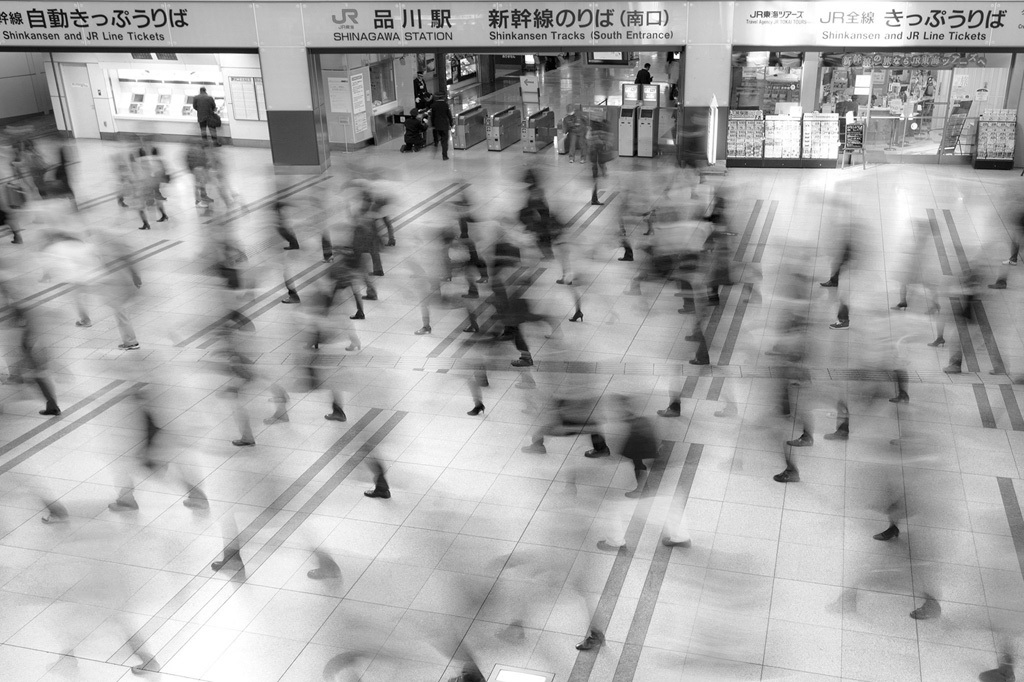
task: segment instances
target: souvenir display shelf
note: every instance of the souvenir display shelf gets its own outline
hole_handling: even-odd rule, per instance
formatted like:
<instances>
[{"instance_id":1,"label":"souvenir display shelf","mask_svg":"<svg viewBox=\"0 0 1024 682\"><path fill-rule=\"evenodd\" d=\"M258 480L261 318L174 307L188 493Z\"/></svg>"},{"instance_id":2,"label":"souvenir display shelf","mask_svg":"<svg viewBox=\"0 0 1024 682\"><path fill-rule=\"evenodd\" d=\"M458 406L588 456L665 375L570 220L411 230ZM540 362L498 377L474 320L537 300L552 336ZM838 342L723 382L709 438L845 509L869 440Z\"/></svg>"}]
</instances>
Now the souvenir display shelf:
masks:
<instances>
[{"instance_id":1,"label":"souvenir display shelf","mask_svg":"<svg viewBox=\"0 0 1024 682\"><path fill-rule=\"evenodd\" d=\"M808 113L803 115L803 126L801 158L805 161L804 167L835 167L839 148L839 118L837 113Z\"/></svg>"},{"instance_id":2,"label":"souvenir display shelf","mask_svg":"<svg viewBox=\"0 0 1024 682\"><path fill-rule=\"evenodd\" d=\"M729 112L727 142L727 165L737 167L762 165L765 133L763 112L759 110L733 110Z\"/></svg>"},{"instance_id":3,"label":"souvenir display shelf","mask_svg":"<svg viewBox=\"0 0 1024 682\"><path fill-rule=\"evenodd\" d=\"M1016 111L1011 109L996 109L982 112L978 122L977 144L975 146L974 167L980 169L990 169L1009 170L1013 168L1013 160L1015 144L1016 116Z\"/></svg>"}]
</instances>

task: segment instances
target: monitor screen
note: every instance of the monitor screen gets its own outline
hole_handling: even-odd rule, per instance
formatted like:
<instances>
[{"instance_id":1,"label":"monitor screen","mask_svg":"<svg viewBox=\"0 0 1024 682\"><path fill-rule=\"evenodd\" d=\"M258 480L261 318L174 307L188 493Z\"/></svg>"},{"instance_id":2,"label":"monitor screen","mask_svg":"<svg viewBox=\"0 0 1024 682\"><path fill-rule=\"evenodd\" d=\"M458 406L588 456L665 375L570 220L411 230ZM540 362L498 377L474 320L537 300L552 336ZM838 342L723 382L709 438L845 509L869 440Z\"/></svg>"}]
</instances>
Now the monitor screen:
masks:
<instances>
[{"instance_id":1,"label":"monitor screen","mask_svg":"<svg viewBox=\"0 0 1024 682\"><path fill-rule=\"evenodd\" d=\"M622 96L624 100L639 100L639 88L637 84L624 84Z\"/></svg>"},{"instance_id":2,"label":"monitor screen","mask_svg":"<svg viewBox=\"0 0 1024 682\"><path fill-rule=\"evenodd\" d=\"M143 102L145 97L146 96L142 93L135 93L132 97L132 101L135 102Z\"/></svg>"}]
</instances>

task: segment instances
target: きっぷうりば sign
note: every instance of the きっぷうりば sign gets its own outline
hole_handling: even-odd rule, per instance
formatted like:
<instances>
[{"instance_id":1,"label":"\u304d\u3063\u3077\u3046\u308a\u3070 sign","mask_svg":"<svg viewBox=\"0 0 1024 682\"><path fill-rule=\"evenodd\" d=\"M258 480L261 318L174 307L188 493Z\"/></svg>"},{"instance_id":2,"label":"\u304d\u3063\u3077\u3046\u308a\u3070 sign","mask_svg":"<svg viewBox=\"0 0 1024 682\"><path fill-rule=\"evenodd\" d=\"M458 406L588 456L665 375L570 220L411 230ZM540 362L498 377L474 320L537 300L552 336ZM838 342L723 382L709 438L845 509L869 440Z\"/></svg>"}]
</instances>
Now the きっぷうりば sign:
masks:
<instances>
[{"instance_id":1,"label":"\u304d\u3063\u3077\u3046\u308a\u3070 sign","mask_svg":"<svg viewBox=\"0 0 1024 682\"><path fill-rule=\"evenodd\" d=\"M831 2L741 2L735 4L733 43L739 45L773 45L851 47L895 47L916 46L947 47L1024 46L1024 3L868 2L841 3Z\"/></svg>"},{"instance_id":2,"label":"\u304d\u3063\u3077\u3046\u308a\u3070 sign","mask_svg":"<svg viewBox=\"0 0 1024 682\"><path fill-rule=\"evenodd\" d=\"M0 46L9 47L147 47L162 48L185 47L256 47L256 28L252 5L248 3L214 2L151 3L109 2L23 2L15 0L3 0L0 4Z\"/></svg>"},{"instance_id":3,"label":"\u304d\u3063\u3077\u3046\u308a\u3070 sign","mask_svg":"<svg viewBox=\"0 0 1024 682\"><path fill-rule=\"evenodd\" d=\"M642 44L647 45L683 45L686 35L687 4L682 2L598 2L576 3L521 2L515 3L425 2L421 3L350 3L342 5L323 3L306 3L302 8L307 46L315 47L379 47L383 44L406 47L431 46L458 48L521 45L558 47Z\"/></svg>"}]
</instances>

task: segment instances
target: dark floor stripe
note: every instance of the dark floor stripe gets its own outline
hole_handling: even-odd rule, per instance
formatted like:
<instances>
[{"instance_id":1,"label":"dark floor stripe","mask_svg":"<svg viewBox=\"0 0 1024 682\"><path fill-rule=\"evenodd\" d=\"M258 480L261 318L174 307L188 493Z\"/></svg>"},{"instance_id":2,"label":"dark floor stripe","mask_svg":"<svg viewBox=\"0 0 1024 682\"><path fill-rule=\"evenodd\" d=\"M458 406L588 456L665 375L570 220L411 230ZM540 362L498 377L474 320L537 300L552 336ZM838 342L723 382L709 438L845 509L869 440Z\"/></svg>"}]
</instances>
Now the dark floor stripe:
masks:
<instances>
[{"instance_id":1,"label":"dark floor stripe","mask_svg":"<svg viewBox=\"0 0 1024 682\"><path fill-rule=\"evenodd\" d=\"M737 247L734 257L734 261L743 261L745 257L745 252L751 239L754 228L765 200L758 199L755 203L750 217L747 223L743 234Z\"/></svg>"},{"instance_id":2,"label":"dark floor stripe","mask_svg":"<svg viewBox=\"0 0 1024 682\"><path fill-rule=\"evenodd\" d=\"M178 241L166 245L143 255L138 256L119 263L110 270L114 272L124 269L132 265L135 265L144 260L182 244L184 242ZM33 309L42 305L53 301L73 291L74 287L70 285L59 285L64 289L55 292L44 298L39 299L27 305L21 306L24 309ZM14 318L18 313L13 310L0 316L0 322ZM91 284L95 284L99 280L101 276L91 279Z\"/></svg>"},{"instance_id":3,"label":"dark floor stripe","mask_svg":"<svg viewBox=\"0 0 1024 682\"><path fill-rule=\"evenodd\" d=\"M391 221L396 232L409 225L414 221L455 197L463 188L468 187L466 184L461 184L450 190L446 190L439 195L435 195L427 200L429 202L413 214L399 220Z\"/></svg>"},{"instance_id":4,"label":"dark floor stripe","mask_svg":"<svg viewBox=\"0 0 1024 682\"><path fill-rule=\"evenodd\" d=\"M953 274L945 247L939 228L934 209L927 209L928 220L938 256L941 270L944 275L950 276Z\"/></svg>"},{"instance_id":5,"label":"dark floor stripe","mask_svg":"<svg viewBox=\"0 0 1024 682\"><path fill-rule=\"evenodd\" d=\"M142 383L135 383L119 392L118 394L102 403L97 407L87 413L79 420L60 429L7 462L0 466L0 474L6 473L30 458L43 449L56 442L68 434L86 424L92 419L127 398L141 387Z\"/></svg>"},{"instance_id":6,"label":"dark floor stripe","mask_svg":"<svg viewBox=\"0 0 1024 682\"><path fill-rule=\"evenodd\" d=\"M356 422L301 475L232 540L244 550L244 545L269 523L321 470L383 411L374 407ZM175 594L156 615L150 618L133 636L135 641L146 642L156 633L163 621L170 619L188 604L189 600L202 589L205 584L214 579L212 575L206 574L193 580Z\"/></svg>"},{"instance_id":7,"label":"dark floor stripe","mask_svg":"<svg viewBox=\"0 0 1024 682\"><path fill-rule=\"evenodd\" d=\"M418 210L421 206L430 201L435 197L450 191L453 187L464 187L465 185L457 182L453 182L432 195L426 198L414 205L408 208L402 212L391 217L392 223L403 220L408 215Z\"/></svg>"},{"instance_id":8,"label":"dark floor stripe","mask_svg":"<svg viewBox=\"0 0 1024 682\"><path fill-rule=\"evenodd\" d=\"M711 381L707 396L707 400L714 401L720 400L722 391L724 387L724 383L725 379L722 377L715 377Z\"/></svg>"},{"instance_id":9,"label":"dark floor stripe","mask_svg":"<svg viewBox=\"0 0 1024 682\"><path fill-rule=\"evenodd\" d=\"M458 325L441 340L435 348L428 352L427 358L435 358L440 356L446 349L452 345L459 336L463 334L461 325ZM487 300L488 297L485 297L473 308L472 313L479 318L490 305ZM526 267L521 267L514 271L510 279L515 280L526 271ZM482 332L486 332L490 323L486 323L480 327Z\"/></svg>"},{"instance_id":10,"label":"dark floor stripe","mask_svg":"<svg viewBox=\"0 0 1024 682\"><path fill-rule=\"evenodd\" d=\"M998 484L1005 510L1022 577L1024 577L1024 519L1012 479L1004 477L997 477Z\"/></svg>"},{"instance_id":11,"label":"dark floor stripe","mask_svg":"<svg viewBox=\"0 0 1024 682\"><path fill-rule=\"evenodd\" d=\"M973 388L983 428L991 428L993 429L997 427L996 422L986 388L985 384L973 384Z\"/></svg>"},{"instance_id":12,"label":"dark floor stripe","mask_svg":"<svg viewBox=\"0 0 1024 682\"><path fill-rule=\"evenodd\" d=\"M322 175L310 178L306 178L296 183L275 191L261 198L247 204L243 204L231 209L222 215L213 215L202 224L206 225L225 224L272 205L282 199L287 198L330 180L333 176Z\"/></svg>"},{"instance_id":13,"label":"dark floor stripe","mask_svg":"<svg viewBox=\"0 0 1024 682\"><path fill-rule=\"evenodd\" d=\"M760 263L768 240L778 206L779 201L771 200L769 207L758 241L752 260L755 263Z\"/></svg>"},{"instance_id":14,"label":"dark floor stripe","mask_svg":"<svg viewBox=\"0 0 1024 682\"><path fill-rule=\"evenodd\" d=\"M690 376L685 379L682 390L682 397L688 398L692 398L697 387L699 379L697 376Z\"/></svg>"},{"instance_id":15,"label":"dark floor stripe","mask_svg":"<svg viewBox=\"0 0 1024 682\"><path fill-rule=\"evenodd\" d=\"M0 456L4 455L46 430L57 424L67 420L73 415L95 400L101 395L126 382L120 380L113 380L95 392L79 401L67 409L63 409L61 415L47 420L0 447Z\"/></svg>"},{"instance_id":16,"label":"dark floor stripe","mask_svg":"<svg viewBox=\"0 0 1024 682\"><path fill-rule=\"evenodd\" d=\"M251 301L239 308L239 312L245 314L255 306L271 298L275 298L286 293L286 288L283 282L256 297ZM178 347L186 346L200 339L223 325L228 317L222 316L214 322L210 323L174 345ZM326 264L318 262L293 276L292 280L297 281Z\"/></svg>"},{"instance_id":17,"label":"dark floor stripe","mask_svg":"<svg viewBox=\"0 0 1024 682\"><path fill-rule=\"evenodd\" d=\"M613 677L613 682L632 682L634 677L657 603L672 552L677 551L658 542L645 582ZM702 454L703 445L691 444L674 494L672 508L681 514L685 507ZM666 526L670 524L670 519L666 518Z\"/></svg>"},{"instance_id":18,"label":"dark floor stripe","mask_svg":"<svg viewBox=\"0 0 1024 682\"><path fill-rule=\"evenodd\" d=\"M1005 367L993 330L982 301L980 299L975 301L973 307L980 330L991 362L995 373L1005 373ZM970 264L958 232L955 221L950 210L944 209L943 214L953 248L962 272L970 271Z\"/></svg>"},{"instance_id":19,"label":"dark floor stripe","mask_svg":"<svg viewBox=\"0 0 1024 682\"><path fill-rule=\"evenodd\" d=\"M58 283L29 295L15 302L15 305L21 306L34 299L62 288L69 289L70 285L63 283ZM131 258L139 255L143 252L156 247L169 241L164 239L143 247L132 252L127 256ZM0 307L0 313L5 313L13 309L10 303Z\"/></svg>"},{"instance_id":20,"label":"dark floor stripe","mask_svg":"<svg viewBox=\"0 0 1024 682\"><path fill-rule=\"evenodd\" d=\"M1011 425L1011 428L1015 431L1024 431L1024 416L1022 416L1021 409L1016 397L1016 395L1012 385L1006 384L1001 384L1000 389Z\"/></svg>"},{"instance_id":21,"label":"dark floor stripe","mask_svg":"<svg viewBox=\"0 0 1024 682\"><path fill-rule=\"evenodd\" d=\"M671 441L662 441L659 458L651 468L646 487L646 492L637 505L630 521L625 537L628 549L617 553L589 626L602 632L606 632L619 597L635 551L636 545L640 538L650 512L654 497L653 492L657 491L664 473L665 465L671 456L675 443ZM579 652L567 682L585 682L589 681L598 657L599 649Z\"/></svg>"},{"instance_id":22,"label":"dark floor stripe","mask_svg":"<svg viewBox=\"0 0 1024 682\"><path fill-rule=\"evenodd\" d=\"M992 372L996 374L1001 374L1005 373L1005 365L998 347L994 332L986 311L983 301L979 300L973 301L973 308L992 367Z\"/></svg>"},{"instance_id":23,"label":"dark floor stripe","mask_svg":"<svg viewBox=\"0 0 1024 682\"><path fill-rule=\"evenodd\" d=\"M970 327L963 315L963 308L961 302L958 298L949 298L950 303L961 349L964 364L966 365L967 371L978 372L980 367L978 362L977 355L970 332Z\"/></svg>"},{"instance_id":24,"label":"dark floor stripe","mask_svg":"<svg viewBox=\"0 0 1024 682\"><path fill-rule=\"evenodd\" d=\"M261 548L251 557L245 559L246 570L253 573L279 548L284 544L301 525L312 514L391 432L406 415L406 412L396 412L368 439L343 464Z\"/></svg>"},{"instance_id":25,"label":"dark floor stripe","mask_svg":"<svg viewBox=\"0 0 1024 682\"><path fill-rule=\"evenodd\" d=\"M752 290L752 285L746 282L742 288L742 296L737 306L728 332L720 354L718 364L729 364L736 345Z\"/></svg>"},{"instance_id":26,"label":"dark floor stripe","mask_svg":"<svg viewBox=\"0 0 1024 682\"><path fill-rule=\"evenodd\" d=\"M604 198L603 205L599 206L583 223L572 232L572 237L577 237L583 233L617 197L620 192L613 192L605 197Z\"/></svg>"}]
</instances>

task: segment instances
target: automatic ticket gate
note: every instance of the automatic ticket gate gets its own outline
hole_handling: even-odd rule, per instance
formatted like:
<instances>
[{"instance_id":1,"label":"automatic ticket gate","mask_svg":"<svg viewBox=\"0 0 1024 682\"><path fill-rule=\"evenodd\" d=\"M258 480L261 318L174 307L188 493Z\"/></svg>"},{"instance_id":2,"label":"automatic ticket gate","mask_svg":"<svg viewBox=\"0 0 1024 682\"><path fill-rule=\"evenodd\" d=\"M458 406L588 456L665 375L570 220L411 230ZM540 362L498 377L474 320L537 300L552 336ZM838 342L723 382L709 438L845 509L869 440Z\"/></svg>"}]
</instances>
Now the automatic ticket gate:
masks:
<instances>
[{"instance_id":1,"label":"automatic ticket gate","mask_svg":"<svg viewBox=\"0 0 1024 682\"><path fill-rule=\"evenodd\" d=\"M631 107L621 107L618 122L618 155L621 157L632 157L637 155L637 125L639 108L635 106Z\"/></svg>"},{"instance_id":2,"label":"automatic ticket gate","mask_svg":"<svg viewBox=\"0 0 1024 682\"><path fill-rule=\"evenodd\" d=\"M516 107L509 107L486 117L486 136L489 151L501 151L519 140L522 117L521 112Z\"/></svg>"},{"instance_id":3,"label":"automatic ticket gate","mask_svg":"<svg viewBox=\"0 0 1024 682\"><path fill-rule=\"evenodd\" d=\"M655 108L641 108L636 123L636 142L637 156L651 158L657 155L658 149L659 131L658 133L659 110Z\"/></svg>"},{"instance_id":4,"label":"automatic ticket gate","mask_svg":"<svg viewBox=\"0 0 1024 682\"><path fill-rule=\"evenodd\" d=\"M531 115L522 125L522 132L523 152L536 153L552 144L556 131L554 112L546 107Z\"/></svg>"},{"instance_id":5,"label":"automatic ticket gate","mask_svg":"<svg viewBox=\"0 0 1024 682\"><path fill-rule=\"evenodd\" d=\"M487 139L486 129L487 111L478 105L465 110L456 115L453 147L460 150L469 148Z\"/></svg>"}]
</instances>

